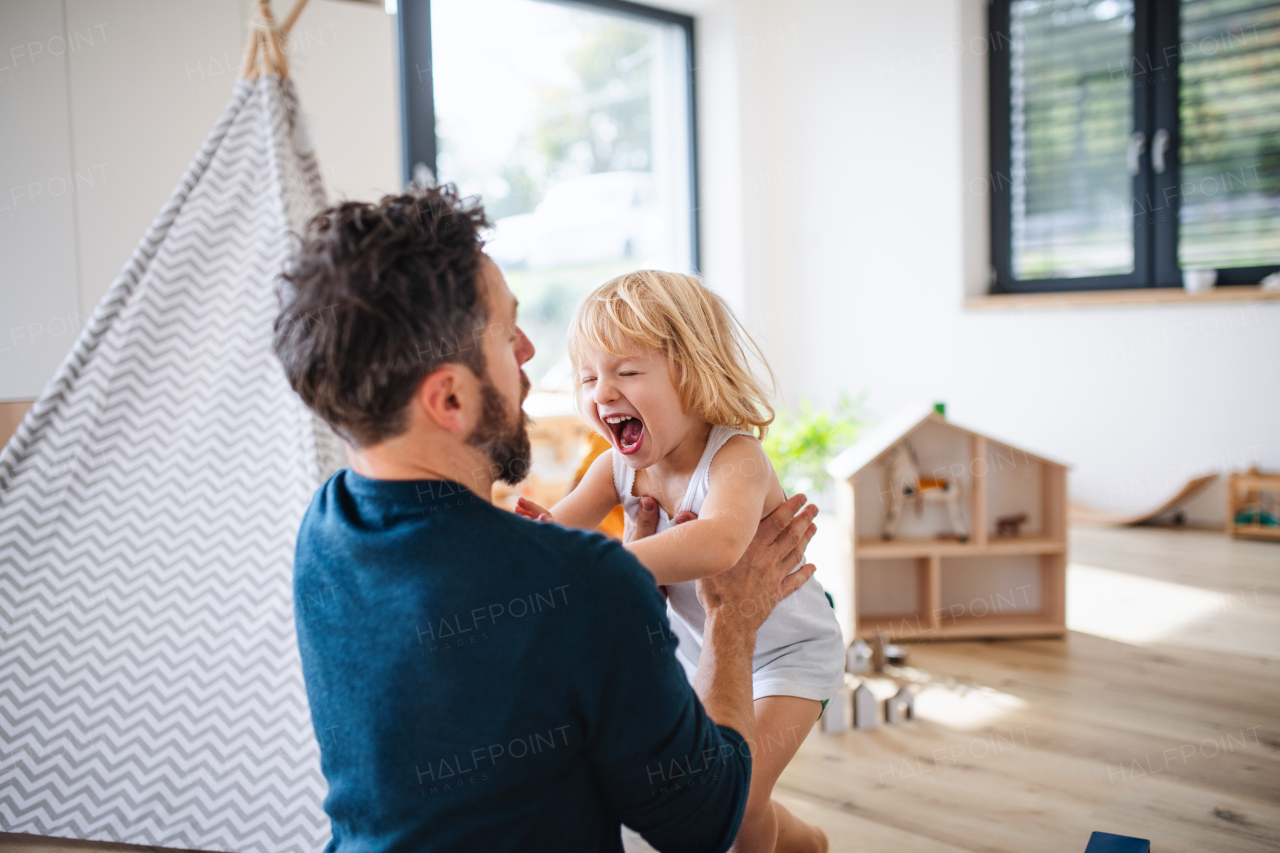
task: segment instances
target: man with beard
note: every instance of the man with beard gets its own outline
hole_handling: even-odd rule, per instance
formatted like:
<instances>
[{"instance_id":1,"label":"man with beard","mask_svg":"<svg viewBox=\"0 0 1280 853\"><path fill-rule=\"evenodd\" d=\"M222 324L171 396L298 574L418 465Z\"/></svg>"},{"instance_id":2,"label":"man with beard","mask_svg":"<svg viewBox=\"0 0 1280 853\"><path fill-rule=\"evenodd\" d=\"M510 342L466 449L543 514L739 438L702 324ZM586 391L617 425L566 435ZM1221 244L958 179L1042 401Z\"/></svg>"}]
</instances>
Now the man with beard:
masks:
<instances>
[{"instance_id":1,"label":"man with beard","mask_svg":"<svg viewBox=\"0 0 1280 853\"><path fill-rule=\"evenodd\" d=\"M309 223L284 276L273 345L295 392L347 442L351 464L318 489L300 528L294 567L295 619L308 700L329 791L324 803L334 834L328 851L619 851L622 822L663 850L723 851L735 837L748 794L754 726L750 670L756 630L776 603L808 579L811 565L790 575L814 529L798 495L769 517L738 566L700 584L708 625L694 689L678 666L661 596L648 572L619 544L597 534L524 520L489 503L493 481L519 482L529 466L530 446L521 404L530 386L522 367L535 350L516 322L516 301L497 267L482 251L483 210L446 188L385 197L378 205L349 202L322 212ZM650 499L639 527L651 533L657 508Z\"/></svg>"}]
</instances>

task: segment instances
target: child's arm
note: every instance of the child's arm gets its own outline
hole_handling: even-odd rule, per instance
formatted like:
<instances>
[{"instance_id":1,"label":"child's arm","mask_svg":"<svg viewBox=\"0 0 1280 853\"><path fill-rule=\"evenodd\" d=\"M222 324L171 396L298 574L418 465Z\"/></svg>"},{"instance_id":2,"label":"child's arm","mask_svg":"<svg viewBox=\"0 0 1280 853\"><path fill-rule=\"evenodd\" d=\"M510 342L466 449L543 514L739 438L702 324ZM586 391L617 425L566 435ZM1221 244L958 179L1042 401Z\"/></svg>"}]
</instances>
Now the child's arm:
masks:
<instances>
[{"instance_id":1,"label":"child's arm","mask_svg":"<svg viewBox=\"0 0 1280 853\"><path fill-rule=\"evenodd\" d=\"M659 585L688 581L717 574L732 567L742 555L757 531L770 490L775 487L782 492L771 464L759 442L735 435L715 456L710 471L709 492L698 518L676 526L660 534L629 543L627 547L654 576Z\"/></svg>"},{"instance_id":2,"label":"child's arm","mask_svg":"<svg viewBox=\"0 0 1280 853\"><path fill-rule=\"evenodd\" d=\"M591 530L595 530L619 501L613 480L612 465L612 450L599 454L577 486L548 512L536 504L524 498L518 500L516 509L518 514L534 519L551 520L564 526Z\"/></svg>"}]
</instances>

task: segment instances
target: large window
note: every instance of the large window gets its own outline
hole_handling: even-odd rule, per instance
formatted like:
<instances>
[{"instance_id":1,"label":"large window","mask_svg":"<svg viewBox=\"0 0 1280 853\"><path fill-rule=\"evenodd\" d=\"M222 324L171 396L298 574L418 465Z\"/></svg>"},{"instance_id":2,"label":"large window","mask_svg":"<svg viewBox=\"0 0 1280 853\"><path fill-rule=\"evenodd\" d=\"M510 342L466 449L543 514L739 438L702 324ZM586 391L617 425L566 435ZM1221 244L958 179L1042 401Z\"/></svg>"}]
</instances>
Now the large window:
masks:
<instances>
[{"instance_id":1,"label":"large window","mask_svg":"<svg viewBox=\"0 0 1280 853\"><path fill-rule=\"evenodd\" d=\"M993 292L1016 292L1181 286L1183 270L1214 270L1219 285L1252 284L1280 268L1280 4L1258 0L995 0L991 6L991 96Z\"/></svg>"},{"instance_id":2,"label":"large window","mask_svg":"<svg viewBox=\"0 0 1280 853\"><path fill-rule=\"evenodd\" d=\"M554 392L569 385L564 337L571 314L586 293L615 275L645 267L694 272L698 264L693 132L692 18L624 2L546 2L519 0L399 0L404 75L406 176L456 183L464 194L481 196L495 226L487 251L499 264L521 303L521 323L539 351L527 371L537 387Z\"/></svg>"}]
</instances>

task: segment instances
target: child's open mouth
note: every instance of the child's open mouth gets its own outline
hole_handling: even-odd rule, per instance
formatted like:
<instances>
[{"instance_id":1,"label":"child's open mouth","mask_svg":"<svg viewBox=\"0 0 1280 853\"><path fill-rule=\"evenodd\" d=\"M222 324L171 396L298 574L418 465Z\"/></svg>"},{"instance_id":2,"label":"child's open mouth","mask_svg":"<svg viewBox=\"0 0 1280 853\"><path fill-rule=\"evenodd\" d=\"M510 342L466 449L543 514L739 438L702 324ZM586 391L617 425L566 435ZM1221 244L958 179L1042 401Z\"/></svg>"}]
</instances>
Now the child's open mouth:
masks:
<instances>
[{"instance_id":1,"label":"child's open mouth","mask_svg":"<svg viewBox=\"0 0 1280 853\"><path fill-rule=\"evenodd\" d=\"M644 429L642 421L638 418L626 415L610 415L603 419L613 433L615 446L625 455L630 455L638 450L643 439Z\"/></svg>"}]
</instances>

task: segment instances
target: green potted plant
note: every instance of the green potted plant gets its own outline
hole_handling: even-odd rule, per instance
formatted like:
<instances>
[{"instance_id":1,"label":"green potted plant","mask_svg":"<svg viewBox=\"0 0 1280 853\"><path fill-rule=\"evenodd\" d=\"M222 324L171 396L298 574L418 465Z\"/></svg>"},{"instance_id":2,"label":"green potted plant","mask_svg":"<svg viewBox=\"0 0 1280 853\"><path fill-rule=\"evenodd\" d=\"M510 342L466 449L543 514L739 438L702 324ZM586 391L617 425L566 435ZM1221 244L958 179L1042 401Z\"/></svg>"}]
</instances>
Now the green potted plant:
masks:
<instances>
[{"instance_id":1,"label":"green potted plant","mask_svg":"<svg viewBox=\"0 0 1280 853\"><path fill-rule=\"evenodd\" d=\"M831 479L825 468L831 459L856 441L869 424L864 405L865 393L854 399L843 393L832 411L818 409L802 397L798 411L780 410L763 443L788 495L803 492L823 510L832 510Z\"/></svg>"}]
</instances>

